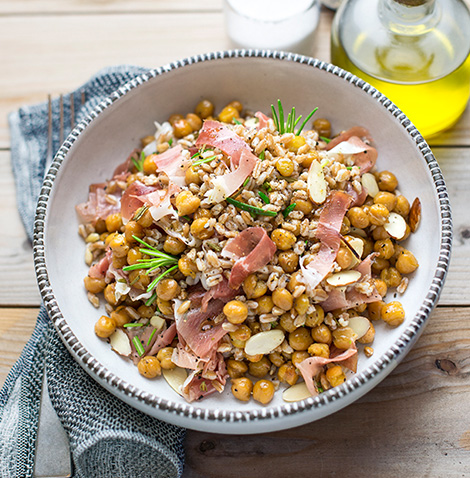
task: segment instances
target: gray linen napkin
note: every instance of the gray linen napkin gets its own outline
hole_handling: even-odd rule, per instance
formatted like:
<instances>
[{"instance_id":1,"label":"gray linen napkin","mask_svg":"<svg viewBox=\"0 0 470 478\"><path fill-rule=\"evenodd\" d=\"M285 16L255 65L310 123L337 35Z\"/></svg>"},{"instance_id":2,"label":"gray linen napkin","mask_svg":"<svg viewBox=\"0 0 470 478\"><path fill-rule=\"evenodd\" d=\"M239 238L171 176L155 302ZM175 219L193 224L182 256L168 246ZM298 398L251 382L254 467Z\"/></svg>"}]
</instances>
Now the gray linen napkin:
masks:
<instances>
[{"instance_id":1,"label":"gray linen napkin","mask_svg":"<svg viewBox=\"0 0 470 478\"><path fill-rule=\"evenodd\" d=\"M181 476L184 462L184 430L150 417L132 408L109 393L88 376L72 358L59 338L48 317L45 308L41 307L34 332L18 360L10 372L0 393L0 478L23 478L32 477L41 388L45 364L51 401L69 437L74 466L74 478L131 478L144 477L175 478ZM12 148L12 166L16 183L18 208L28 236L32 240L35 209L43 178L48 167L46 163L47 137L47 103L25 107L9 116ZM100 102L120 86L146 70L140 67L119 66L102 70L74 93L76 117L78 121L86 115ZM58 99L53 102L55 132L59 131ZM70 102L68 96L65 100L65 123L70 125ZM81 91L85 92L86 102L79 110ZM60 147L58 133L53 142L54 152Z\"/></svg>"}]
</instances>

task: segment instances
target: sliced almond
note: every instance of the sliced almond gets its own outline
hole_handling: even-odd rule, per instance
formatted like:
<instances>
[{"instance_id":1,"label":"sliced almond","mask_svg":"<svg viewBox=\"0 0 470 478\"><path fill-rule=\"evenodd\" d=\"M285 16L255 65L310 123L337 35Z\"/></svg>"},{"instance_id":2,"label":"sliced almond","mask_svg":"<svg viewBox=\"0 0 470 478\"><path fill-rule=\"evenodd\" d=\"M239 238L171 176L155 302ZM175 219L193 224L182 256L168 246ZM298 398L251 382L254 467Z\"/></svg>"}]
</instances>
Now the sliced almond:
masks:
<instances>
[{"instance_id":1,"label":"sliced almond","mask_svg":"<svg viewBox=\"0 0 470 478\"><path fill-rule=\"evenodd\" d=\"M283 330L276 329L258 333L248 339L245 345L245 353L252 356L260 354L269 354L283 342L285 337Z\"/></svg>"},{"instance_id":2,"label":"sliced almond","mask_svg":"<svg viewBox=\"0 0 470 478\"><path fill-rule=\"evenodd\" d=\"M397 240L401 240L405 236L406 230L406 223L403 217L397 213L391 212L389 216L388 220L383 226L385 230L389 233L391 237Z\"/></svg>"},{"instance_id":3,"label":"sliced almond","mask_svg":"<svg viewBox=\"0 0 470 478\"><path fill-rule=\"evenodd\" d=\"M155 315L150 319L150 324L158 330L162 329L165 324L166 321L161 316Z\"/></svg>"},{"instance_id":4,"label":"sliced almond","mask_svg":"<svg viewBox=\"0 0 470 478\"><path fill-rule=\"evenodd\" d=\"M370 173L366 173L362 175L361 181L362 185L367 191L368 195L372 197L373 199L379 192L379 188L377 184L377 182L374 175Z\"/></svg>"},{"instance_id":5,"label":"sliced almond","mask_svg":"<svg viewBox=\"0 0 470 478\"><path fill-rule=\"evenodd\" d=\"M352 270L346 270L332 275L326 279L327 283L332 286L337 287L348 285L356 282L360 279L362 274L360 272Z\"/></svg>"},{"instance_id":6,"label":"sliced almond","mask_svg":"<svg viewBox=\"0 0 470 478\"><path fill-rule=\"evenodd\" d=\"M359 257L363 257L362 256L364 249L364 242L362 239L355 237L350 237L350 236L346 238L346 239L351 247L355 250L358 256Z\"/></svg>"},{"instance_id":7,"label":"sliced almond","mask_svg":"<svg viewBox=\"0 0 470 478\"><path fill-rule=\"evenodd\" d=\"M113 350L119 354L123 356L129 356L132 352L130 343L129 338L125 332L121 329L117 329L109 338L109 342Z\"/></svg>"},{"instance_id":8,"label":"sliced almond","mask_svg":"<svg viewBox=\"0 0 470 478\"><path fill-rule=\"evenodd\" d=\"M348 326L357 334L357 339L361 339L368 331L371 325L370 321L365 317L361 316L356 316L354 317L350 317Z\"/></svg>"},{"instance_id":9,"label":"sliced almond","mask_svg":"<svg viewBox=\"0 0 470 478\"><path fill-rule=\"evenodd\" d=\"M419 198L415 198L415 199L412 204L409 215L409 223L411 231L412 232L414 233L417 229L419 225L421 218L421 204Z\"/></svg>"},{"instance_id":10,"label":"sliced almond","mask_svg":"<svg viewBox=\"0 0 470 478\"><path fill-rule=\"evenodd\" d=\"M282 396L284 401L289 402L295 402L303 400L308 398L312 396L307 387L305 382L301 382L292 386L288 388L284 391Z\"/></svg>"},{"instance_id":11,"label":"sliced almond","mask_svg":"<svg viewBox=\"0 0 470 478\"><path fill-rule=\"evenodd\" d=\"M317 161L313 161L310 166L307 181L307 185L310 197L314 202L318 204L322 204L326 200L327 192L327 184L325 180L324 175L321 164Z\"/></svg>"},{"instance_id":12,"label":"sliced almond","mask_svg":"<svg viewBox=\"0 0 470 478\"><path fill-rule=\"evenodd\" d=\"M177 393L182 396L182 387L184 383L187 378L187 373L185 369L178 367L173 368L175 369L164 369L162 370L164 378L173 390Z\"/></svg>"}]
</instances>

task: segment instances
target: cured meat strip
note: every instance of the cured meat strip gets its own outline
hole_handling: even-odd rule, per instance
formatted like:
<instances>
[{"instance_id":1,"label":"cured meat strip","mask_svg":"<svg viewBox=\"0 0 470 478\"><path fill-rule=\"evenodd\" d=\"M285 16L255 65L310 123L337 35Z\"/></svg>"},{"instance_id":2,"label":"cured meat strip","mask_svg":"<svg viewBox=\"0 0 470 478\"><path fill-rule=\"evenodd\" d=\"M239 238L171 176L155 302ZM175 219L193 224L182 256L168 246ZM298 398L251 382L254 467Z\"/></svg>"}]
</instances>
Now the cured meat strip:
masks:
<instances>
[{"instance_id":1,"label":"cured meat strip","mask_svg":"<svg viewBox=\"0 0 470 478\"><path fill-rule=\"evenodd\" d=\"M190 165L190 162L182 154L183 148L179 144L160 154L156 154L152 155L152 159L156 166L158 171L166 173L170 180L172 182L181 187L185 186L185 175L186 171Z\"/></svg>"}]
</instances>

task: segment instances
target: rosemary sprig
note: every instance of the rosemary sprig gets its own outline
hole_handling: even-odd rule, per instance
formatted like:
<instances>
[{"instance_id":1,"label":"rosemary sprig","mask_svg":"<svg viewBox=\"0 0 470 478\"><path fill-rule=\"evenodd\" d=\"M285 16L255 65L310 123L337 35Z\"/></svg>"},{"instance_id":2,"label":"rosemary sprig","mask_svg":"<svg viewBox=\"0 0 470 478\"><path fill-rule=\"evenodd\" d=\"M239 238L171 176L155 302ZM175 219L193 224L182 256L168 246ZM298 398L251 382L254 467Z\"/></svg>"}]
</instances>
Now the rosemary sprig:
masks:
<instances>
[{"instance_id":1,"label":"rosemary sprig","mask_svg":"<svg viewBox=\"0 0 470 478\"><path fill-rule=\"evenodd\" d=\"M170 138L168 141L169 146L171 147L173 143L173 138Z\"/></svg>"},{"instance_id":2,"label":"rosemary sprig","mask_svg":"<svg viewBox=\"0 0 470 478\"><path fill-rule=\"evenodd\" d=\"M145 350L140 340L136 335L132 340L132 341L139 356L142 356L145 352Z\"/></svg>"},{"instance_id":3,"label":"rosemary sprig","mask_svg":"<svg viewBox=\"0 0 470 478\"><path fill-rule=\"evenodd\" d=\"M264 150L260 153L259 158L259 159L263 161L265 158L265 150Z\"/></svg>"},{"instance_id":4,"label":"rosemary sprig","mask_svg":"<svg viewBox=\"0 0 470 478\"><path fill-rule=\"evenodd\" d=\"M144 205L136 211L132 219L132 220L136 222L140 220L145 213L149 208L149 206L145 205Z\"/></svg>"},{"instance_id":5,"label":"rosemary sprig","mask_svg":"<svg viewBox=\"0 0 470 478\"><path fill-rule=\"evenodd\" d=\"M233 122L237 125L241 125L242 123L238 120L235 118L233 118Z\"/></svg>"},{"instance_id":6,"label":"rosemary sprig","mask_svg":"<svg viewBox=\"0 0 470 478\"><path fill-rule=\"evenodd\" d=\"M150 298L145 302L145 305L148 306L152 305L155 300L156 300L157 296L156 292L155 291Z\"/></svg>"},{"instance_id":7,"label":"rosemary sprig","mask_svg":"<svg viewBox=\"0 0 470 478\"><path fill-rule=\"evenodd\" d=\"M194 162L193 162L192 166L196 166L201 164L211 162L213 160L218 156L214 155L207 158L201 159Z\"/></svg>"},{"instance_id":8,"label":"rosemary sprig","mask_svg":"<svg viewBox=\"0 0 470 478\"><path fill-rule=\"evenodd\" d=\"M147 342L147 346L149 346L152 340L152 339L157 331L158 330L154 328L154 329L151 334Z\"/></svg>"},{"instance_id":9,"label":"rosemary sprig","mask_svg":"<svg viewBox=\"0 0 470 478\"><path fill-rule=\"evenodd\" d=\"M262 186L266 189L267 192L271 192L272 190L272 188L269 182L265 181Z\"/></svg>"},{"instance_id":10,"label":"rosemary sprig","mask_svg":"<svg viewBox=\"0 0 470 478\"><path fill-rule=\"evenodd\" d=\"M232 198L229 197L225 199L229 203L242 210L249 211L247 212L268 216L274 217L278 214L274 211L270 211L264 210L260 208L243 203Z\"/></svg>"},{"instance_id":11,"label":"rosemary sprig","mask_svg":"<svg viewBox=\"0 0 470 478\"><path fill-rule=\"evenodd\" d=\"M294 209L296 207L296 203L292 203L282 212L284 217L286 218Z\"/></svg>"},{"instance_id":12,"label":"rosemary sprig","mask_svg":"<svg viewBox=\"0 0 470 478\"><path fill-rule=\"evenodd\" d=\"M331 143L331 139L321 136L320 135L320 139L327 143L327 145L330 141Z\"/></svg>"},{"instance_id":13,"label":"rosemary sprig","mask_svg":"<svg viewBox=\"0 0 470 478\"><path fill-rule=\"evenodd\" d=\"M273 115L273 119L277 129L280 134L289 133L293 133L297 136L299 135L309 120L318 109L319 108L315 108L305 119L296 133L295 128L300 121L302 117L302 115L296 118L296 112L295 107L292 108L287 117L287 121L284 123L284 113L281 101L278 98L278 114L273 104L271 108Z\"/></svg>"},{"instance_id":14,"label":"rosemary sprig","mask_svg":"<svg viewBox=\"0 0 470 478\"><path fill-rule=\"evenodd\" d=\"M141 323L127 323L122 326L124 327L129 328L136 327L140 327L144 325Z\"/></svg>"},{"instance_id":15,"label":"rosemary sprig","mask_svg":"<svg viewBox=\"0 0 470 478\"><path fill-rule=\"evenodd\" d=\"M265 203L266 204L270 204L270 200L267 194L261 191L258 192L258 193L261 198Z\"/></svg>"},{"instance_id":16,"label":"rosemary sprig","mask_svg":"<svg viewBox=\"0 0 470 478\"><path fill-rule=\"evenodd\" d=\"M146 157L144 151L142 151L140 155L140 160L134 159L136 158L131 158L131 160L134 165L137 169L138 171L142 172L143 170L143 164L145 160Z\"/></svg>"},{"instance_id":17,"label":"rosemary sprig","mask_svg":"<svg viewBox=\"0 0 470 478\"><path fill-rule=\"evenodd\" d=\"M250 176L248 176L245 180L242 186L242 187L246 187L246 186L248 183L250 179Z\"/></svg>"},{"instance_id":18,"label":"rosemary sprig","mask_svg":"<svg viewBox=\"0 0 470 478\"><path fill-rule=\"evenodd\" d=\"M178 268L178 265L174 265L155 278L149 285L147 289L148 292L155 288L157 284L164 276L168 274L174 270Z\"/></svg>"}]
</instances>

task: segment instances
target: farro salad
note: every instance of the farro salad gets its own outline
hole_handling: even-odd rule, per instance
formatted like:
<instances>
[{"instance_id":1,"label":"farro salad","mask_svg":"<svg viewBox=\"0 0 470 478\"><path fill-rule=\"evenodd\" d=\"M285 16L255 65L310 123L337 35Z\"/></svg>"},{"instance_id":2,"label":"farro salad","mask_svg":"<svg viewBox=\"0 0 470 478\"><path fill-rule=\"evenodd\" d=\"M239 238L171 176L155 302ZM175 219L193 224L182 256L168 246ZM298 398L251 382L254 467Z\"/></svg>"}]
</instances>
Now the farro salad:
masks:
<instances>
[{"instance_id":1,"label":"farro salad","mask_svg":"<svg viewBox=\"0 0 470 478\"><path fill-rule=\"evenodd\" d=\"M88 201L76 207L80 222L79 231L86 242L85 261L90 267L84 282L90 302L98 309L102 292L106 311L93 326L97 337L107 339L115 352L133 361L141 375L150 379L163 375L173 389L190 402L216 392L222 392L230 376L232 394L240 401L254 400L267 405L282 384L284 401L295 401L319 394L344 382L348 374L356 371L359 350L369 358L374 352L375 321L382 320L393 328L403 323L406 314L400 301L383 302L388 290L403 294L419 262L402 244L418 226L422 209L418 197L412 204L398 191L398 180L391 171L377 171L375 165L378 153L366 128L356 126L333 137L328 119L296 116L295 107L286 115L279 100L269 114L245 111L238 100L227 105L216 115L212 102L203 99L186 117L176 113L162 124L156 123L156 134L142 138L140 146L113 172L111 180L90 186Z\"/></svg>"}]
</instances>

